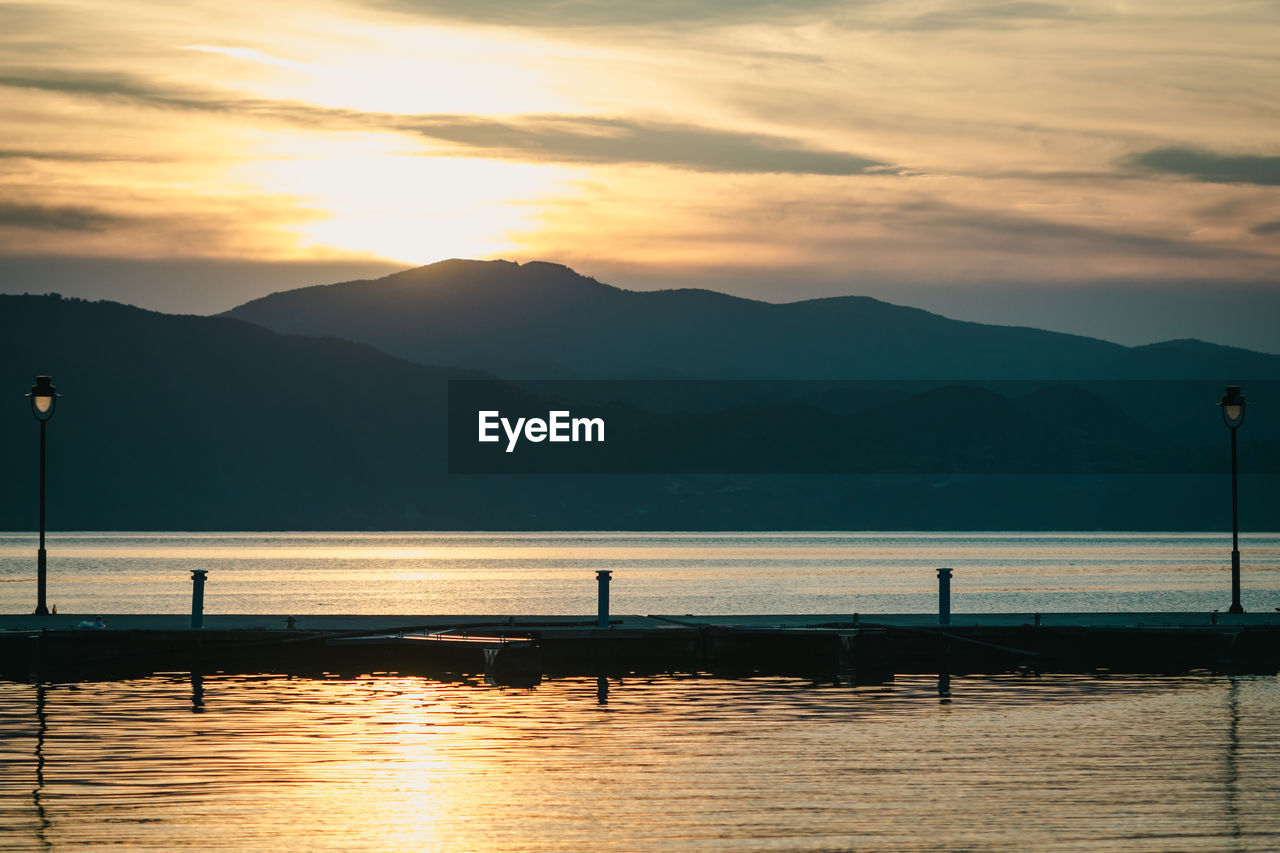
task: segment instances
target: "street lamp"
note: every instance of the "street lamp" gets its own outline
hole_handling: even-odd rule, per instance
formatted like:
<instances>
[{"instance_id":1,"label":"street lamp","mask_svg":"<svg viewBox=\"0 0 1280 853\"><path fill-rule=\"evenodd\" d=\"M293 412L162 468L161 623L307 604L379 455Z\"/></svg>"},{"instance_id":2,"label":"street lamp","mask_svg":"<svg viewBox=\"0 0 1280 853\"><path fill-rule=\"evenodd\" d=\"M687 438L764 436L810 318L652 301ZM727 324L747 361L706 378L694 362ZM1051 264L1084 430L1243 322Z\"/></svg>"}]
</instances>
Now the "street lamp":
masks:
<instances>
[{"instance_id":1,"label":"street lamp","mask_svg":"<svg viewBox=\"0 0 1280 853\"><path fill-rule=\"evenodd\" d=\"M1239 386L1228 386L1220 404L1223 420L1230 431L1231 443L1231 471L1233 546L1231 557L1232 567L1232 601L1228 613L1244 613L1240 598L1240 556L1238 546L1238 502L1237 479L1237 453L1236 432L1243 421L1247 404Z\"/></svg>"},{"instance_id":2,"label":"street lamp","mask_svg":"<svg viewBox=\"0 0 1280 853\"><path fill-rule=\"evenodd\" d=\"M46 598L46 578L45 519L46 487L46 423L53 416L58 396L49 376L36 376L36 382L29 394L32 414L40 422L40 449L39 522L38 577L37 604L34 615L47 615Z\"/></svg>"}]
</instances>

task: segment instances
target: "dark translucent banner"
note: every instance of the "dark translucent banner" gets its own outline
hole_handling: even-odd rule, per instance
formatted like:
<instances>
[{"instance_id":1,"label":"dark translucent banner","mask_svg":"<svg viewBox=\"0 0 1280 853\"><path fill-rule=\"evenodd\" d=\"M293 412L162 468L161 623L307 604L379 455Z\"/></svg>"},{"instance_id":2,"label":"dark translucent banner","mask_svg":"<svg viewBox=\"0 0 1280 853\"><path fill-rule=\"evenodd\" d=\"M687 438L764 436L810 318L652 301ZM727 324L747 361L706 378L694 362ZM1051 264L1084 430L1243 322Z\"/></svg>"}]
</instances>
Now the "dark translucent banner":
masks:
<instances>
[{"instance_id":1,"label":"dark translucent banner","mask_svg":"<svg viewBox=\"0 0 1280 853\"><path fill-rule=\"evenodd\" d=\"M529 381L457 380L449 382L448 455L451 474L914 474L931 473L1008 474L1214 473L1228 470L1229 434L1217 407L1224 385L1216 382L852 381ZM1280 472L1280 430L1274 417L1253 410L1239 431L1242 473ZM1255 382L1244 387L1250 399L1280 400L1280 382Z\"/></svg>"}]
</instances>

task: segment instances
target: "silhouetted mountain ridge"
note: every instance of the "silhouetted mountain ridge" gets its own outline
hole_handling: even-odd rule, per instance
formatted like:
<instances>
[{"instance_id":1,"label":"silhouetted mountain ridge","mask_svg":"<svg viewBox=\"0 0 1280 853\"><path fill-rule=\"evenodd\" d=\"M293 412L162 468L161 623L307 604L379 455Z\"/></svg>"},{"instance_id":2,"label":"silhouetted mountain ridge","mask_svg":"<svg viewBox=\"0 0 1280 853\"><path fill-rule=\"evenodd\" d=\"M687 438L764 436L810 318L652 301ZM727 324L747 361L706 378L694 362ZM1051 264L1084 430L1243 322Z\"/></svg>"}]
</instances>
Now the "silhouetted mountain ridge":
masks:
<instances>
[{"instance_id":1,"label":"silhouetted mountain ridge","mask_svg":"<svg viewBox=\"0 0 1280 853\"><path fill-rule=\"evenodd\" d=\"M1083 387L1037 382L688 383L682 399L653 394L609 426L651 439L653 429L681 439L697 421L713 426L682 446L686 472L706 460L725 474L655 474L672 461L652 442L636 444L638 475L462 476L447 473L447 382L485 377L475 371L423 366L341 338L280 334L238 319L167 315L113 303L30 296L0 296L0 371L11 402L0 409L0 454L8 476L0 497L0 530L34 530L36 520L38 429L21 394L41 372L51 375L63 396L49 427L49 530L575 529L1222 529L1230 520L1224 480L1226 433L1214 405L1222 385L1210 381L1093 383ZM1242 510L1246 519L1277 517L1280 444L1265 402L1280 398L1280 382L1247 384L1259 406L1241 432ZM771 306L704 291L679 296L775 321ZM819 476L734 474L734 455L766 463L750 471L810 471ZM585 288L589 299L617 300L612 292L571 280L564 287ZM534 393L522 401L545 415L550 400ZM859 300L848 304L879 313L883 304ZM609 443L610 452L630 455L629 445ZM1157 476L1092 475L1115 470ZM773 396L753 392L771 383Z\"/></svg>"},{"instance_id":2,"label":"silhouetted mountain ridge","mask_svg":"<svg viewBox=\"0 0 1280 853\"><path fill-rule=\"evenodd\" d=\"M1172 379L1280 376L1280 356L1181 341L1134 348L1090 338L1035 329L964 322L862 296L843 296L775 304L699 289L628 291L585 277L562 265L541 262L473 261L454 259L372 280L340 283L273 294L240 306L225 314L281 332L333 336L363 342L414 362L470 367L510 378L699 378L890 379Z\"/></svg>"},{"instance_id":3,"label":"silhouetted mountain ridge","mask_svg":"<svg viewBox=\"0 0 1280 853\"><path fill-rule=\"evenodd\" d=\"M282 335L236 319L160 314L121 304L39 296L0 296L0 357L4 387L23 392L37 373L50 374L63 396L50 423L50 524L98 529L283 529L319 526L394 526L415 512L412 485L442 472L444 390L447 379L483 377L476 372L424 367L345 340ZM0 417L0 443L14 484L0 499L0 519L6 529L28 529L34 522L34 420L21 399Z\"/></svg>"}]
</instances>

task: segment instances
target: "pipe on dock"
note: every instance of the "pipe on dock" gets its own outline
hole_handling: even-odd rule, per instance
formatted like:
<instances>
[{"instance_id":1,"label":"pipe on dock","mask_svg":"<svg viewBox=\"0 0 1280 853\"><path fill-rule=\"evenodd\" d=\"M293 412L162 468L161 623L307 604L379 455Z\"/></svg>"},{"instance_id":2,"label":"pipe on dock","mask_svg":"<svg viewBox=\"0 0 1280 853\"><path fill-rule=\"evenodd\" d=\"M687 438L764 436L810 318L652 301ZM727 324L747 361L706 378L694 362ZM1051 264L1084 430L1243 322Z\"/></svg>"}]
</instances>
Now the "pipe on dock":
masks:
<instances>
[{"instance_id":1,"label":"pipe on dock","mask_svg":"<svg viewBox=\"0 0 1280 853\"><path fill-rule=\"evenodd\" d=\"M191 612L191 629L203 629L203 611L204 589L207 574L207 570L192 570L192 578L193 582Z\"/></svg>"},{"instance_id":2,"label":"pipe on dock","mask_svg":"<svg viewBox=\"0 0 1280 853\"><path fill-rule=\"evenodd\" d=\"M950 587L953 568L938 568L937 573L939 588L939 596L938 605L939 609L938 624L945 626L950 624L951 603L950 598Z\"/></svg>"},{"instance_id":3,"label":"pipe on dock","mask_svg":"<svg viewBox=\"0 0 1280 853\"><path fill-rule=\"evenodd\" d=\"M606 628L610 627L609 614L609 583L611 579L611 570L597 570L598 594L598 604L597 627Z\"/></svg>"}]
</instances>

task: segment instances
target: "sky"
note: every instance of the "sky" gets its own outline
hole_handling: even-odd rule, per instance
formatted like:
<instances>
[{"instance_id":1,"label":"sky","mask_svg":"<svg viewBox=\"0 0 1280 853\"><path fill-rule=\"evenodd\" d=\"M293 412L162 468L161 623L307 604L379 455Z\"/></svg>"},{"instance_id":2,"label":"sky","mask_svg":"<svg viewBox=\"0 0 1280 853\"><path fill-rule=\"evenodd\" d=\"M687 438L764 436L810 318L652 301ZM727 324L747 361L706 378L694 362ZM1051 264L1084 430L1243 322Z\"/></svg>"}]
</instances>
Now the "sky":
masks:
<instances>
[{"instance_id":1,"label":"sky","mask_svg":"<svg viewBox=\"0 0 1280 853\"><path fill-rule=\"evenodd\" d=\"M625 289L701 286L775 302L856 293L976 321L1033 325L1136 344L1186 336L1280 353L1280 5L1270 2L1139 0L1132 2L929 2L498 0L65 1L0 3L0 288L119 300L170 312L213 313L276 290L379 275L452 257L554 261Z\"/></svg>"}]
</instances>

